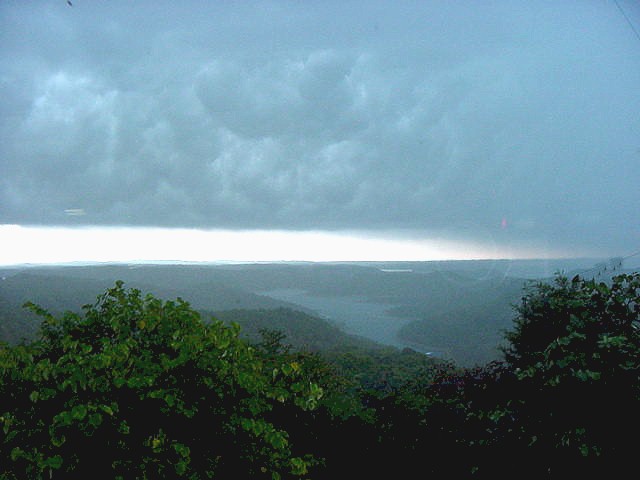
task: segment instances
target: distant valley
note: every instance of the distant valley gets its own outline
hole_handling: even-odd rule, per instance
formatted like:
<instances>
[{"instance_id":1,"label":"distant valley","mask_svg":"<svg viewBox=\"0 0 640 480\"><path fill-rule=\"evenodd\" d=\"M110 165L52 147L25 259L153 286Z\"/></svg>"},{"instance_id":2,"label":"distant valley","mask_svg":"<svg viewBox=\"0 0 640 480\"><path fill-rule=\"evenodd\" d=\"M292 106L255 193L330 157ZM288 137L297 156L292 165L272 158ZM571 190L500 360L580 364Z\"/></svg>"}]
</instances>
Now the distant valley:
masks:
<instances>
[{"instance_id":1,"label":"distant valley","mask_svg":"<svg viewBox=\"0 0 640 480\"><path fill-rule=\"evenodd\" d=\"M82 305L95 302L97 296L120 279L129 287L167 299L183 298L200 311L227 321L236 321L254 336L261 327L285 331L293 343L318 346L359 341L410 349L453 360L462 365L481 364L499 357L498 347L514 316L513 305L518 302L528 281L550 277L556 270L568 273L592 266L594 261L537 261L402 262L322 263L286 263L219 265L136 265L120 264L8 268L0 269L0 338L5 341L14 342L33 337L39 321L21 307L24 302L31 301L55 313L70 310L78 311ZM302 330L300 324L326 339L321 342L313 342ZM293 320L287 333L287 315Z\"/></svg>"}]
</instances>

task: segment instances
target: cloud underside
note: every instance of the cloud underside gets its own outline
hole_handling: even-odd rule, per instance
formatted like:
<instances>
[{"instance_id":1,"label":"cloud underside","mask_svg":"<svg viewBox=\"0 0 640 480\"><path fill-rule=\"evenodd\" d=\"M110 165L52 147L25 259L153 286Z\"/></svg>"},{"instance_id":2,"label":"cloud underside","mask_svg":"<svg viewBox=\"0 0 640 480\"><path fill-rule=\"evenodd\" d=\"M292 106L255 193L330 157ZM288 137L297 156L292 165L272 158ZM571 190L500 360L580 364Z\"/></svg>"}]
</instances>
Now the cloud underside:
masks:
<instances>
[{"instance_id":1,"label":"cloud underside","mask_svg":"<svg viewBox=\"0 0 640 480\"><path fill-rule=\"evenodd\" d=\"M38 32L27 46L8 45L1 50L0 94L5 99L0 126L3 176L0 180L0 223L280 229L406 229L458 236L504 235L505 241L571 244L578 241L595 248L606 246L597 233L607 232L607 242L621 247L630 236L640 240L636 213L624 205L640 200L635 184L640 172L632 138L639 133L637 73L620 62L627 44L583 11L579 12L606 36L597 40L583 32L574 43L556 24L528 37L509 27L510 10L505 6L505 19L478 17L479 27L467 27L470 42L460 46L461 23L452 27L391 29L409 13L337 23L335 35L319 38L317 22L327 18L280 10L263 18L248 11L230 40L226 18L185 26L180 21L193 20L202 12L183 12L173 28L151 19L138 30L127 30L129 20L115 12L109 22L67 16L56 9L2 35L16 44L27 29ZM293 29L295 42L287 43L285 34L267 35L271 28ZM545 13L557 22L574 12Z\"/></svg>"}]
</instances>

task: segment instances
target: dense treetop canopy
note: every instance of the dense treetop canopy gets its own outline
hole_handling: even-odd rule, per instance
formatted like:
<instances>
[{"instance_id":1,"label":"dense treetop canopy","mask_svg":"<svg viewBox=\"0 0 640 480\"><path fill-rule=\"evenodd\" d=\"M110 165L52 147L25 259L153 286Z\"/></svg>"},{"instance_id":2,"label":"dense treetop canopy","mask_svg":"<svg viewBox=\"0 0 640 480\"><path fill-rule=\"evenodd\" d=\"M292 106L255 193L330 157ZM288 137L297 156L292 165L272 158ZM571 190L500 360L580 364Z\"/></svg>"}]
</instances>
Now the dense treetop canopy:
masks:
<instances>
[{"instance_id":1,"label":"dense treetop canopy","mask_svg":"<svg viewBox=\"0 0 640 480\"><path fill-rule=\"evenodd\" d=\"M287 433L264 418L274 403L289 403L303 410L313 408L323 392L318 386L301 381L296 362L283 364L265 374L260 360L250 347L238 339L238 327L225 327L221 322L203 323L198 314L183 300L163 302L150 295L143 298L138 290L127 290L119 283L99 298L95 305L85 306L83 317L71 312L57 319L33 304L31 308L44 317L41 337L32 344L0 349L0 362L3 440L0 453L11 462L2 462L5 476L11 472L25 472L31 479L60 472L64 478L86 478L98 470L122 478L172 478L176 476L204 478L215 473L251 474L268 472L274 475L306 472L307 461L292 454Z\"/></svg>"}]
</instances>

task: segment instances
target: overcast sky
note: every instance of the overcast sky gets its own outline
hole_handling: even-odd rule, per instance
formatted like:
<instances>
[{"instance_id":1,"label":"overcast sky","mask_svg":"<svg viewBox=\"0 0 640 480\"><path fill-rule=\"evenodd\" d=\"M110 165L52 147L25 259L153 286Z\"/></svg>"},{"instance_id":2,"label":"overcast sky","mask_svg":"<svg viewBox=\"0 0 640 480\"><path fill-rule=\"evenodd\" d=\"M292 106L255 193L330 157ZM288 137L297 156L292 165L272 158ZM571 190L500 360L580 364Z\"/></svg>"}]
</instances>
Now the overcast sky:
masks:
<instances>
[{"instance_id":1,"label":"overcast sky","mask_svg":"<svg viewBox=\"0 0 640 480\"><path fill-rule=\"evenodd\" d=\"M276 231L358 232L362 235L474 243L515 252L623 255L640 249L640 4L634 0L526 1L162 1L74 0L71 7L63 0L1 0L0 5L0 224L49 227L114 226Z\"/></svg>"}]
</instances>

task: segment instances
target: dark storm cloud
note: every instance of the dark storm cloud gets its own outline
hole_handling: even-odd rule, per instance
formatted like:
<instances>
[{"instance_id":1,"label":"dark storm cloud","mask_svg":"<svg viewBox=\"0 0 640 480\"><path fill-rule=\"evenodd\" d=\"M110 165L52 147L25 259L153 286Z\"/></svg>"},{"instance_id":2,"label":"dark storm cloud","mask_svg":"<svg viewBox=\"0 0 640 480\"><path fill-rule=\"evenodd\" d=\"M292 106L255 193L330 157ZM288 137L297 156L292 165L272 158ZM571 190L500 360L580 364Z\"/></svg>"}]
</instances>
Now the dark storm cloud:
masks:
<instances>
[{"instance_id":1,"label":"dark storm cloud","mask_svg":"<svg viewBox=\"0 0 640 480\"><path fill-rule=\"evenodd\" d=\"M72 9L63 2L4 2L0 8L0 144L0 223L59 225L69 224L308 229L397 229L497 242L607 250L633 249L640 244L638 209L640 168L640 42L615 6L606 2L457 2L242 2L75 2ZM631 2L621 2L631 20L640 22L638 7Z\"/></svg>"}]
</instances>

